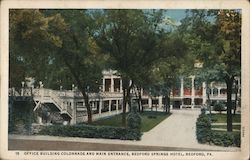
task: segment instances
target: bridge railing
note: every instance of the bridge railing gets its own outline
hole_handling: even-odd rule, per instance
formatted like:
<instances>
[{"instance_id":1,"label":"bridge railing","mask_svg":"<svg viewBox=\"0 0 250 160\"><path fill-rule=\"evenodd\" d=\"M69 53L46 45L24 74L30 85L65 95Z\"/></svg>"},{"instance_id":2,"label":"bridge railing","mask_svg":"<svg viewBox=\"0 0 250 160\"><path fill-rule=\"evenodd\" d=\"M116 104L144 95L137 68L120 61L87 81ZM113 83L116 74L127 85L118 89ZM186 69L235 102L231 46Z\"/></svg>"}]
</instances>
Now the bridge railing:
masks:
<instances>
[{"instance_id":1,"label":"bridge railing","mask_svg":"<svg viewBox=\"0 0 250 160\"><path fill-rule=\"evenodd\" d=\"M9 96L32 96L33 90L32 88L18 88L20 89L13 88L9 88L8 92Z\"/></svg>"}]
</instances>

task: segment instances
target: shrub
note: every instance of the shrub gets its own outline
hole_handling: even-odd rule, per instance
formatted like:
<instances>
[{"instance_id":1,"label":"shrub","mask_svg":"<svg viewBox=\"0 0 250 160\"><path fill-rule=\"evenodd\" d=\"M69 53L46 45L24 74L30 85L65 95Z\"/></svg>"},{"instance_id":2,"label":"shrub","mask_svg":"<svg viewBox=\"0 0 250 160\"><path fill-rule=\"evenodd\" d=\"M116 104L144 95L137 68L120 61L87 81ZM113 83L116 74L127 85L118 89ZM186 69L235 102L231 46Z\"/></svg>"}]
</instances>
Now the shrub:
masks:
<instances>
[{"instance_id":1,"label":"shrub","mask_svg":"<svg viewBox=\"0 0 250 160\"><path fill-rule=\"evenodd\" d=\"M224 104L221 102L216 102L214 106L214 110L219 112L222 113L220 112L224 110Z\"/></svg>"},{"instance_id":2,"label":"shrub","mask_svg":"<svg viewBox=\"0 0 250 160\"><path fill-rule=\"evenodd\" d=\"M240 134L238 133L230 133L226 132L212 131L211 128L211 120L209 116L205 114L201 114L198 118L196 124L196 136L199 143L212 143L216 145L228 147L229 146L235 146L240 147Z\"/></svg>"},{"instance_id":3,"label":"shrub","mask_svg":"<svg viewBox=\"0 0 250 160\"><path fill-rule=\"evenodd\" d=\"M201 114L205 114L206 113L206 109L207 108L203 107L201 109Z\"/></svg>"},{"instance_id":4,"label":"shrub","mask_svg":"<svg viewBox=\"0 0 250 160\"><path fill-rule=\"evenodd\" d=\"M129 113L127 117L127 124L129 129L140 130L141 128L141 118L137 111L135 109Z\"/></svg>"},{"instance_id":5,"label":"shrub","mask_svg":"<svg viewBox=\"0 0 250 160\"><path fill-rule=\"evenodd\" d=\"M140 131L136 130L129 129L117 127L101 126L80 125L69 126L59 125L54 125L52 126L47 126L39 132L39 134L57 136L75 137L94 138L100 138L113 139L132 140L140 140L141 136L142 135Z\"/></svg>"},{"instance_id":6,"label":"shrub","mask_svg":"<svg viewBox=\"0 0 250 160\"><path fill-rule=\"evenodd\" d=\"M30 100L32 99L28 99L25 101L13 101L9 106L10 113L9 116L9 125L8 132L11 133L28 134L32 133L31 132L32 123L36 120L35 119L33 111L33 101Z\"/></svg>"},{"instance_id":7,"label":"shrub","mask_svg":"<svg viewBox=\"0 0 250 160\"><path fill-rule=\"evenodd\" d=\"M240 147L241 143L241 139L240 135L241 137L240 133L236 133L235 135L234 133L234 144L238 147Z\"/></svg>"},{"instance_id":8,"label":"shrub","mask_svg":"<svg viewBox=\"0 0 250 160\"><path fill-rule=\"evenodd\" d=\"M199 143L207 143L205 142L210 141L211 127L211 121L209 117L205 114L201 114L198 118L196 124L196 133L197 139Z\"/></svg>"},{"instance_id":9,"label":"shrub","mask_svg":"<svg viewBox=\"0 0 250 160\"><path fill-rule=\"evenodd\" d=\"M211 141L213 144L227 147L230 146L235 146L233 145L237 146L236 145L234 141L234 137L235 138L233 133L221 132L216 132L216 131L212 133Z\"/></svg>"}]
</instances>

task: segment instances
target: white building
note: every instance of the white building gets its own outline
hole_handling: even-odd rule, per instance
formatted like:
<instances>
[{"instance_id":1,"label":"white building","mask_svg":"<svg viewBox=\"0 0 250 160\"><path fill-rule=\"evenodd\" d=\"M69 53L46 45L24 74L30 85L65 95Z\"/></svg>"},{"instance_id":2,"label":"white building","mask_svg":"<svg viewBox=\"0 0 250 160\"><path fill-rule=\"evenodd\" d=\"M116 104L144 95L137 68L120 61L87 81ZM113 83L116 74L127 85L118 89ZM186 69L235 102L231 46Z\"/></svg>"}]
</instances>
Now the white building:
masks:
<instances>
[{"instance_id":1,"label":"white building","mask_svg":"<svg viewBox=\"0 0 250 160\"><path fill-rule=\"evenodd\" d=\"M34 100L35 104L34 111L35 111L42 107L46 107L49 108L49 114L62 120L67 121L71 124L81 123L82 122L87 121L87 114L82 94L80 93L74 85L72 85L72 90L53 90L44 88L42 82L40 82L40 87L32 90ZM101 118L118 114L122 112L122 95L123 97L122 88L122 82L121 78L117 72L112 70L104 71L103 72L102 86L99 93L89 93L89 99L92 109L93 117L93 121ZM207 103L206 86L208 84L203 83L199 85L196 85L194 76L190 76L192 77L185 78L186 82L184 80L184 78L180 78L180 86L175 88L171 93L171 109L194 108L198 108ZM149 95L146 91L143 91L142 100L142 104L145 109L153 109L151 108L164 109L165 103L163 96L153 97ZM212 102L219 101L226 101L226 88L225 84L221 83L214 83L210 84L209 83L211 90L209 91L209 95ZM17 98L20 97L30 96L30 92L23 87L20 94L11 89L9 95ZM43 117L38 117L39 123L46 123ZM50 122L56 121L57 120L52 118ZM135 99L136 97L132 95L132 99ZM233 99L236 96L232 95ZM185 84L188 86L190 87L186 87Z\"/></svg>"}]
</instances>

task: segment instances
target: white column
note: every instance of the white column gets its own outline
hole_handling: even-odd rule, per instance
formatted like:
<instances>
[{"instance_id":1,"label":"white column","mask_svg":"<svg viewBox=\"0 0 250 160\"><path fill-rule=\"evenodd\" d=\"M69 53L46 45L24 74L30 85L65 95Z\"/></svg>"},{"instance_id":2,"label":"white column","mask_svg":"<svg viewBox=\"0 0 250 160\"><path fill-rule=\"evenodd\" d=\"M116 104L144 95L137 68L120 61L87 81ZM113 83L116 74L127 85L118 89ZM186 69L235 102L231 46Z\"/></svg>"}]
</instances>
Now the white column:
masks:
<instances>
[{"instance_id":1,"label":"white column","mask_svg":"<svg viewBox=\"0 0 250 160\"><path fill-rule=\"evenodd\" d=\"M220 94L221 88L218 88L218 97L220 97Z\"/></svg>"},{"instance_id":2,"label":"white column","mask_svg":"<svg viewBox=\"0 0 250 160\"><path fill-rule=\"evenodd\" d=\"M122 90L122 78L120 78L120 92L124 92Z\"/></svg>"},{"instance_id":3,"label":"white column","mask_svg":"<svg viewBox=\"0 0 250 160\"><path fill-rule=\"evenodd\" d=\"M152 108L152 98L150 96L148 99L148 104L149 108Z\"/></svg>"},{"instance_id":4,"label":"white column","mask_svg":"<svg viewBox=\"0 0 250 160\"><path fill-rule=\"evenodd\" d=\"M184 95L184 80L182 76L181 78L181 82L180 95L182 98Z\"/></svg>"},{"instance_id":5,"label":"white column","mask_svg":"<svg viewBox=\"0 0 250 160\"><path fill-rule=\"evenodd\" d=\"M111 87L110 91L113 92L114 92L114 79L111 75Z\"/></svg>"},{"instance_id":6,"label":"white column","mask_svg":"<svg viewBox=\"0 0 250 160\"><path fill-rule=\"evenodd\" d=\"M159 96L158 103L160 109L162 106L162 96Z\"/></svg>"},{"instance_id":7,"label":"white column","mask_svg":"<svg viewBox=\"0 0 250 160\"><path fill-rule=\"evenodd\" d=\"M207 92L206 89L206 83L204 81L202 84L202 89L204 90L202 90L203 104L206 104L207 99L205 98L207 98L206 93Z\"/></svg>"},{"instance_id":8,"label":"white column","mask_svg":"<svg viewBox=\"0 0 250 160\"><path fill-rule=\"evenodd\" d=\"M101 114L102 104L103 102L100 98L99 105L99 116Z\"/></svg>"},{"instance_id":9,"label":"white column","mask_svg":"<svg viewBox=\"0 0 250 160\"><path fill-rule=\"evenodd\" d=\"M213 88L211 88L211 97L213 97Z\"/></svg>"},{"instance_id":10,"label":"white column","mask_svg":"<svg viewBox=\"0 0 250 160\"><path fill-rule=\"evenodd\" d=\"M21 91L21 96L24 96L24 86L25 82L23 80L21 83L22 86Z\"/></svg>"},{"instance_id":11,"label":"white column","mask_svg":"<svg viewBox=\"0 0 250 160\"><path fill-rule=\"evenodd\" d=\"M71 126L72 125L76 124L76 101L75 103L73 98L72 103L72 107L71 105L72 113L72 119L70 121Z\"/></svg>"},{"instance_id":12,"label":"white column","mask_svg":"<svg viewBox=\"0 0 250 160\"><path fill-rule=\"evenodd\" d=\"M195 76L190 77L192 78L192 87L191 100L191 105L193 106L191 106L193 110L194 104L195 90L194 86L194 82Z\"/></svg>"},{"instance_id":13,"label":"white column","mask_svg":"<svg viewBox=\"0 0 250 160\"><path fill-rule=\"evenodd\" d=\"M116 100L116 111L118 114L118 110L119 100Z\"/></svg>"},{"instance_id":14,"label":"white column","mask_svg":"<svg viewBox=\"0 0 250 160\"><path fill-rule=\"evenodd\" d=\"M103 92L105 92L105 78L103 76L103 80L102 87Z\"/></svg>"},{"instance_id":15,"label":"white column","mask_svg":"<svg viewBox=\"0 0 250 160\"><path fill-rule=\"evenodd\" d=\"M108 105L109 109L109 112L111 112L111 102L113 101L109 100L109 107Z\"/></svg>"}]
</instances>

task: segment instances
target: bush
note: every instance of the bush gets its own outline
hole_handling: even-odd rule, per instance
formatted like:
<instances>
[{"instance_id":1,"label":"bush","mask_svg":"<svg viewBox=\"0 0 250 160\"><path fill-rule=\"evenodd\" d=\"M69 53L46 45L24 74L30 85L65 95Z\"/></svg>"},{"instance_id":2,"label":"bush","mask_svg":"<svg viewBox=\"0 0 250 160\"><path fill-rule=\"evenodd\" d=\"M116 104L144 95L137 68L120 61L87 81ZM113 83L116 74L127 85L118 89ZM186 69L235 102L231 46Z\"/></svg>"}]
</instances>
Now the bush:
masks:
<instances>
[{"instance_id":1,"label":"bush","mask_svg":"<svg viewBox=\"0 0 250 160\"><path fill-rule=\"evenodd\" d=\"M240 133L236 133L235 135L234 133L234 144L238 147L240 147L241 143L241 137Z\"/></svg>"},{"instance_id":2,"label":"bush","mask_svg":"<svg viewBox=\"0 0 250 160\"><path fill-rule=\"evenodd\" d=\"M135 111L135 109L129 113L127 117L127 125L129 129L138 130L142 129L141 128L141 118L139 114L137 114L139 113Z\"/></svg>"},{"instance_id":3,"label":"bush","mask_svg":"<svg viewBox=\"0 0 250 160\"><path fill-rule=\"evenodd\" d=\"M198 118L196 124L196 133L197 139L199 143L207 143L205 142L210 141L211 127L211 121L209 117L205 114L201 114Z\"/></svg>"},{"instance_id":4,"label":"bush","mask_svg":"<svg viewBox=\"0 0 250 160\"><path fill-rule=\"evenodd\" d=\"M223 111L225 107L223 103L221 102L216 102L214 106L214 110L220 112L220 114L222 110Z\"/></svg>"},{"instance_id":5,"label":"bush","mask_svg":"<svg viewBox=\"0 0 250 160\"><path fill-rule=\"evenodd\" d=\"M31 132L31 127L33 122L35 121L35 117L33 111L33 101L30 100L32 99L29 99L25 101L13 101L9 106L9 121L8 132L11 133L26 134L30 134Z\"/></svg>"},{"instance_id":6,"label":"bush","mask_svg":"<svg viewBox=\"0 0 250 160\"><path fill-rule=\"evenodd\" d=\"M209 116L205 114L201 114L198 118L196 124L196 136L199 143L212 143L216 145L228 147L229 146L235 146L240 147L240 134L238 133L230 133L226 132L212 131L211 128L211 120Z\"/></svg>"},{"instance_id":7,"label":"bush","mask_svg":"<svg viewBox=\"0 0 250 160\"><path fill-rule=\"evenodd\" d=\"M211 142L216 145L228 147L229 146L235 146L233 145L237 146L234 141L234 137L235 138L233 133L229 133L225 132L227 133L219 132L213 132L211 138Z\"/></svg>"},{"instance_id":8,"label":"bush","mask_svg":"<svg viewBox=\"0 0 250 160\"><path fill-rule=\"evenodd\" d=\"M132 140L140 140L141 136L142 135L140 131L136 130L129 129L117 127L101 126L80 125L69 126L59 125L54 125L52 126L47 126L39 132L39 134L56 136L75 137L94 138L100 138L113 139Z\"/></svg>"},{"instance_id":9,"label":"bush","mask_svg":"<svg viewBox=\"0 0 250 160\"><path fill-rule=\"evenodd\" d=\"M207 108L203 107L201 109L201 114L205 114L206 113L206 109Z\"/></svg>"}]
</instances>

